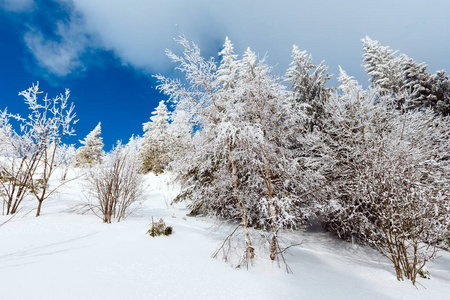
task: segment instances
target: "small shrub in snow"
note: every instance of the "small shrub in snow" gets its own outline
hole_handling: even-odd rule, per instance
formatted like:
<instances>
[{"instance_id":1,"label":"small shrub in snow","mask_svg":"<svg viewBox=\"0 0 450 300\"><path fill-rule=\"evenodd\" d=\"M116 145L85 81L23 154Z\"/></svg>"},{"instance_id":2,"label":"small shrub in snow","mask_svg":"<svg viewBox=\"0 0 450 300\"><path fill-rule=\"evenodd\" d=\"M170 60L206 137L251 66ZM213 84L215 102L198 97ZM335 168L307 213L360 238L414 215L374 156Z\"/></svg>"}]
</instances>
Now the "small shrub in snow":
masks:
<instances>
[{"instance_id":1,"label":"small shrub in snow","mask_svg":"<svg viewBox=\"0 0 450 300\"><path fill-rule=\"evenodd\" d=\"M431 279L431 275L429 271L426 267L421 268L418 272L418 275L423 278L427 279Z\"/></svg>"},{"instance_id":2,"label":"small shrub in snow","mask_svg":"<svg viewBox=\"0 0 450 300\"><path fill-rule=\"evenodd\" d=\"M91 196L95 199L96 203L90 204L91 210L102 218L105 223L111 223L112 219L117 219L118 223L122 219L129 215L129 211L130 206L139 200L142 194L144 187L143 177L139 172L139 163L137 159L136 151L131 147L124 147L119 143L105 158L103 163L89 169L87 173L88 189Z\"/></svg>"},{"instance_id":3,"label":"small shrub in snow","mask_svg":"<svg viewBox=\"0 0 450 300\"><path fill-rule=\"evenodd\" d=\"M146 233L153 237L164 235L164 236L168 236L172 234L173 233L173 229L171 226L167 226L162 218L160 219L156 219L156 221L155 221L152 216L152 223L151 228Z\"/></svg>"},{"instance_id":4,"label":"small shrub in snow","mask_svg":"<svg viewBox=\"0 0 450 300\"><path fill-rule=\"evenodd\" d=\"M64 144L58 147L56 152L55 163L60 169L60 179L61 181L65 181L70 167L74 165L76 156L75 157L76 152L76 148L72 145L68 145Z\"/></svg>"}]
</instances>

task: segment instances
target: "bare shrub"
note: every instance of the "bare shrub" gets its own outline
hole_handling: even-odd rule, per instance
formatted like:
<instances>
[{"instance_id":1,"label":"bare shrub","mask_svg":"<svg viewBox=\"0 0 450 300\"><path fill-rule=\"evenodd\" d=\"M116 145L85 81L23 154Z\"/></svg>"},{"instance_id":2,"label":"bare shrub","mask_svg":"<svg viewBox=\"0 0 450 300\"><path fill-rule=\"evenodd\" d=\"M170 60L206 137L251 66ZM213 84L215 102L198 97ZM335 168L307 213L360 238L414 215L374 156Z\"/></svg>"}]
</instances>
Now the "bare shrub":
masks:
<instances>
[{"instance_id":1,"label":"bare shrub","mask_svg":"<svg viewBox=\"0 0 450 300\"><path fill-rule=\"evenodd\" d=\"M119 221L125 218L129 215L129 208L140 199L144 188L143 176L139 172L139 163L136 157L136 152L130 147L126 147L118 143L116 147L106 156L103 163L92 167L87 171L88 190L91 197L95 199L95 203L90 203L90 209L106 223L111 223L114 218Z\"/></svg>"},{"instance_id":2,"label":"bare shrub","mask_svg":"<svg viewBox=\"0 0 450 300\"><path fill-rule=\"evenodd\" d=\"M74 146L70 145L63 144L58 147L56 154L55 163L59 168L60 170L60 181L65 181L70 167L74 166L75 162L75 157L76 150Z\"/></svg>"}]
</instances>

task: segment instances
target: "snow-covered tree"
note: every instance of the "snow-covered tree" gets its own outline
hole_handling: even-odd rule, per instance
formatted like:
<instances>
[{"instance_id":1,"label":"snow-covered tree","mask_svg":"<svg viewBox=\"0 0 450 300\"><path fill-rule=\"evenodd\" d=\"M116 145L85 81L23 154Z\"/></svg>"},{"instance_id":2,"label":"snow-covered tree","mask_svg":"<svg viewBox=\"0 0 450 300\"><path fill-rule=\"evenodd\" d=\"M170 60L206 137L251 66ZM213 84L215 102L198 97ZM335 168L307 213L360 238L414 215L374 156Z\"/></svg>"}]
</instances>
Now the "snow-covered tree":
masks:
<instances>
[{"instance_id":1,"label":"snow-covered tree","mask_svg":"<svg viewBox=\"0 0 450 300\"><path fill-rule=\"evenodd\" d=\"M8 157L14 154L14 149L12 141L14 137L14 131L10 122L10 115L7 110L6 108L4 111L0 111L0 157ZM16 116L17 119L20 116Z\"/></svg>"},{"instance_id":2,"label":"snow-covered tree","mask_svg":"<svg viewBox=\"0 0 450 300\"><path fill-rule=\"evenodd\" d=\"M245 252L246 258L253 258L254 250L247 228L251 226L271 230L271 251L270 256L273 260L279 253L278 232L287 227L294 227L301 222L308 212L300 195L310 188L309 183L313 181L314 176L306 176L295 158L292 143L303 137L296 137L298 123L305 122L306 116L297 111L294 115L291 110L293 106L289 94L278 78L271 75L271 68L266 65L264 61L259 61L255 53L248 49L239 62L233 52L231 42L226 38L222 54L222 61L217 69L213 60L205 61L200 54L200 50L182 37L179 43L186 49L181 57L169 52L169 57L175 62L179 63L179 69L185 72L187 86L181 85L179 81L158 76L161 82L160 89L169 96L181 108L191 115L190 120L198 120L198 130L194 140L195 150L179 164L177 170L185 181L186 188L179 197L185 196L192 201L193 211L202 211L208 214L241 221L245 233L247 246Z\"/></svg>"},{"instance_id":3,"label":"snow-covered tree","mask_svg":"<svg viewBox=\"0 0 450 300\"><path fill-rule=\"evenodd\" d=\"M83 146L77 149L76 156L76 164L79 166L91 165L101 163L104 155L103 150L103 146L104 146L101 135L101 123L99 122L97 126L85 137L84 141L79 141Z\"/></svg>"},{"instance_id":4,"label":"snow-covered tree","mask_svg":"<svg viewBox=\"0 0 450 300\"><path fill-rule=\"evenodd\" d=\"M397 51L393 51L389 47L380 45L379 42L366 37L362 40L364 53L363 58L364 62L363 65L370 76L372 87L377 89L378 93L382 96L390 96L391 101L390 105L394 108L407 110L416 109L425 109L430 108L442 115L450 115L450 88L449 77L445 75L445 71L439 71L435 74L426 73L427 64L422 63L418 63L404 54L397 55Z\"/></svg>"},{"instance_id":5,"label":"snow-covered tree","mask_svg":"<svg viewBox=\"0 0 450 300\"><path fill-rule=\"evenodd\" d=\"M436 103L436 111L440 114L446 116L450 116L450 77L445 75L445 71L441 70L430 76L429 81L428 80L430 91L431 89L430 95L428 95L428 99L433 103ZM434 106L430 105L432 107Z\"/></svg>"},{"instance_id":6,"label":"snow-covered tree","mask_svg":"<svg viewBox=\"0 0 450 300\"><path fill-rule=\"evenodd\" d=\"M404 58L403 56L395 56L397 52L390 49L389 47L380 45L378 41L373 40L366 36L362 41L364 54L363 55L363 65L371 79L372 85L378 87L378 92L385 95L395 96L403 86L403 75L401 63Z\"/></svg>"},{"instance_id":7,"label":"snow-covered tree","mask_svg":"<svg viewBox=\"0 0 450 300\"><path fill-rule=\"evenodd\" d=\"M222 51L220 51L218 55L222 57L221 62L218 68L217 73L217 81L222 84L223 89L232 89L235 87L238 74L240 66L239 67L238 55L234 53L234 46L231 42L227 36L223 47Z\"/></svg>"},{"instance_id":8,"label":"snow-covered tree","mask_svg":"<svg viewBox=\"0 0 450 300\"><path fill-rule=\"evenodd\" d=\"M170 168L176 168L176 163L182 160L192 152L194 147L193 140L193 129L188 115L185 111L179 110L175 110L171 115L171 123L170 123L167 131L168 135L168 154L170 163L169 164Z\"/></svg>"},{"instance_id":9,"label":"snow-covered tree","mask_svg":"<svg viewBox=\"0 0 450 300\"><path fill-rule=\"evenodd\" d=\"M329 96L331 90L324 85L332 78L327 72L327 68L322 61L318 66L312 64L312 57L305 51L300 51L296 45L294 45L292 53L292 61L288 70L285 76L285 80L293 85L291 87L292 96L294 100L294 104L299 107L303 107L311 117L310 125L311 129L315 126L320 127L321 119L323 116L323 107L324 103Z\"/></svg>"},{"instance_id":10,"label":"snow-covered tree","mask_svg":"<svg viewBox=\"0 0 450 300\"><path fill-rule=\"evenodd\" d=\"M449 217L448 207L450 179L448 158L444 157L450 146L450 128L448 118L436 117L432 111L428 110L403 112L390 109L391 100L380 96L380 91L364 91L341 70L340 80L342 93L333 95L324 107L328 121L324 125L320 141L324 141L323 149L316 148L323 160L323 171L328 180L329 200L324 206L324 217L325 227L335 232L343 238L376 246L394 265L398 280L409 279L414 284L418 273L429 259L433 258L436 252L435 243L441 238Z\"/></svg>"},{"instance_id":11,"label":"snow-covered tree","mask_svg":"<svg viewBox=\"0 0 450 300\"><path fill-rule=\"evenodd\" d=\"M163 140L168 128L168 116L167 107L162 99L157 108L152 113L153 117L150 117L151 122L144 123L143 126L145 133L151 133L153 138Z\"/></svg>"},{"instance_id":12,"label":"snow-covered tree","mask_svg":"<svg viewBox=\"0 0 450 300\"><path fill-rule=\"evenodd\" d=\"M0 183L3 189L2 196L4 204L3 211L7 214L17 213L21 203L27 194L32 194L38 201L36 216L40 215L43 202L58 188L49 186L49 181L56 168L55 163L57 150L63 138L74 133L73 124L76 123L73 103L69 105L68 101L70 94L69 90L52 99L46 97L39 99L39 86L36 84L20 93L31 112L26 118L9 115L9 117L13 117L19 122L20 132L13 131L6 123L5 115L2 113L2 128L7 129L7 138L10 144L9 150L13 152L5 157L0 166L0 173L3 179Z\"/></svg>"},{"instance_id":13,"label":"snow-covered tree","mask_svg":"<svg viewBox=\"0 0 450 300\"><path fill-rule=\"evenodd\" d=\"M141 145L139 152L142 169L144 173L151 171L157 174L162 172L169 162L168 149L168 129L169 125L167 108L163 101L160 101L159 105L152 113L151 121L143 124L144 135L143 136Z\"/></svg>"},{"instance_id":14,"label":"snow-covered tree","mask_svg":"<svg viewBox=\"0 0 450 300\"><path fill-rule=\"evenodd\" d=\"M245 237L244 261L248 261L255 256L254 239L249 228L253 227L269 231L270 257L274 260L281 252L278 236L284 228L294 228L300 223L320 210L325 227L344 238L374 245L393 262L399 279L408 278L414 283L417 273L434 254L434 243L443 237L442 231L449 223L449 166L447 154L449 147L449 118L438 117L424 106L421 110L405 108L420 90L413 82L430 85L423 72L423 67L402 55L398 58L393 52L368 39L367 67L374 79L373 89L366 91L351 77L341 70L339 93L324 87L329 78L324 65L320 64L315 70L308 55L294 47L293 60L285 79L294 85L289 92L271 72L271 68L248 48L240 60L234 52L233 45L227 38L220 54L222 58L218 66L213 59L206 60L201 56L199 48L183 36L178 40L184 50L180 56L167 51L169 57L186 77L182 81L158 75L159 88L176 105L175 112L183 112L183 124L192 124L195 129L191 146L182 155L174 156L171 167L184 187L176 200L189 199L193 214L200 213L239 221ZM445 90L446 79L441 76L441 90ZM381 56L383 63L377 61Z\"/></svg>"}]
</instances>

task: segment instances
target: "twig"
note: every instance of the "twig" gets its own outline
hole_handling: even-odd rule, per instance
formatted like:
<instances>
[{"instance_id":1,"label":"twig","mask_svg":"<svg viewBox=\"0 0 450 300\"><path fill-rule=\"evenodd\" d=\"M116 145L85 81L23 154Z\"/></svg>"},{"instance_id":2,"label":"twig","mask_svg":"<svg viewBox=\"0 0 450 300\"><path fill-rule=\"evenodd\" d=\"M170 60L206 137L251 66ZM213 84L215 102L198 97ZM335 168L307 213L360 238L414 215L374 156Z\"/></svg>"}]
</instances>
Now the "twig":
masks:
<instances>
[{"instance_id":1,"label":"twig","mask_svg":"<svg viewBox=\"0 0 450 300\"><path fill-rule=\"evenodd\" d=\"M218 253L223 249L225 245L231 238L234 235L238 228L242 226L242 224L239 224L225 239L222 243L220 247L214 252L212 256L213 258L217 258Z\"/></svg>"}]
</instances>

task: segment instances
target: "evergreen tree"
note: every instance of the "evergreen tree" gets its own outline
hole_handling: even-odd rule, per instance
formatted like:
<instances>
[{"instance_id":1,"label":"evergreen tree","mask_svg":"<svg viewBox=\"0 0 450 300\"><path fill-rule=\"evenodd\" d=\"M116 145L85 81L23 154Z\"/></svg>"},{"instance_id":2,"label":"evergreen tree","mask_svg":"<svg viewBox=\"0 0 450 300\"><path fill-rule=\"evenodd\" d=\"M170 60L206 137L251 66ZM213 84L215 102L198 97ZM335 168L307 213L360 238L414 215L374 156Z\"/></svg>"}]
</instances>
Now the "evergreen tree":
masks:
<instances>
[{"instance_id":1,"label":"evergreen tree","mask_svg":"<svg viewBox=\"0 0 450 300\"><path fill-rule=\"evenodd\" d=\"M144 133L141 146L139 150L139 158L141 162L143 172L146 173L152 171L155 173L161 173L168 163L169 159L167 154L168 138L168 129L169 125L167 108L163 101L160 101L158 107L152 112L151 121L143 124Z\"/></svg>"},{"instance_id":2,"label":"evergreen tree","mask_svg":"<svg viewBox=\"0 0 450 300\"><path fill-rule=\"evenodd\" d=\"M83 146L78 149L76 153L76 163L78 166L82 166L102 163L104 154L103 153L103 149L104 143L103 145L102 137L100 137L101 131L101 123L98 124L86 137L83 142L80 139L80 142Z\"/></svg>"},{"instance_id":3,"label":"evergreen tree","mask_svg":"<svg viewBox=\"0 0 450 300\"><path fill-rule=\"evenodd\" d=\"M217 72L217 81L222 85L223 89L230 89L234 88L236 83L237 77L239 70L239 62L237 59L238 55L234 53L234 46L228 38L227 36L224 45L222 51L218 52L222 59Z\"/></svg>"},{"instance_id":4,"label":"evergreen tree","mask_svg":"<svg viewBox=\"0 0 450 300\"><path fill-rule=\"evenodd\" d=\"M396 95L403 85L403 74L401 66L401 62L406 57L402 56L398 57L394 55L398 52L395 52L386 46L381 46L378 41L373 40L368 37L362 39L364 53L363 56L363 66L370 77L369 81L371 81L373 86L378 86L378 92L384 95Z\"/></svg>"},{"instance_id":5,"label":"evergreen tree","mask_svg":"<svg viewBox=\"0 0 450 300\"><path fill-rule=\"evenodd\" d=\"M293 59L285 76L285 81L292 83L291 87L293 102L297 108L305 107L307 112L311 117L310 126L309 124L311 130L315 125L320 127L321 119L323 116L323 107L324 103L329 96L331 90L324 85L332 78L327 72L327 68L322 61L318 66L312 64L312 60L311 55L308 55L306 51L300 51L296 45L293 46L292 57Z\"/></svg>"},{"instance_id":6,"label":"evergreen tree","mask_svg":"<svg viewBox=\"0 0 450 300\"><path fill-rule=\"evenodd\" d=\"M388 95L391 100L390 107L400 110L406 110L430 108L442 115L450 115L450 90L449 77L445 75L445 71L439 71L435 74L426 73L427 64L422 63L418 63L404 54L396 55L398 51L392 51L389 47L380 45L379 42L366 37L362 40L364 52L363 57L364 62L363 65L370 76L371 87L376 89L380 97Z\"/></svg>"},{"instance_id":7,"label":"evergreen tree","mask_svg":"<svg viewBox=\"0 0 450 300\"><path fill-rule=\"evenodd\" d=\"M193 129L190 123L190 119L188 115L185 111L179 110L175 110L171 115L172 122L169 125L168 130L168 155L170 159L170 162L175 161L182 159L188 155L192 151L194 147L193 142Z\"/></svg>"},{"instance_id":8,"label":"evergreen tree","mask_svg":"<svg viewBox=\"0 0 450 300\"><path fill-rule=\"evenodd\" d=\"M431 90L431 92L428 98L431 103L436 103L436 111L440 114L446 116L450 116L450 80L449 76L446 76L444 70L441 70L430 76L428 83Z\"/></svg>"},{"instance_id":9,"label":"evergreen tree","mask_svg":"<svg viewBox=\"0 0 450 300\"><path fill-rule=\"evenodd\" d=\"M167 130L169 124L167 120L168 120L168 115L167 108L162 99L157 108L150 114L154 115L150 117L151 121L143 124L144 136L152 136L153 139L160 140L164 140Z\"/></svg>"}]
</instances>

